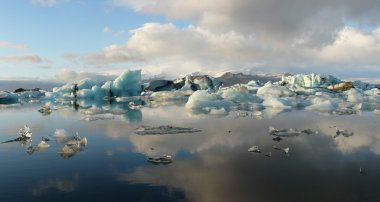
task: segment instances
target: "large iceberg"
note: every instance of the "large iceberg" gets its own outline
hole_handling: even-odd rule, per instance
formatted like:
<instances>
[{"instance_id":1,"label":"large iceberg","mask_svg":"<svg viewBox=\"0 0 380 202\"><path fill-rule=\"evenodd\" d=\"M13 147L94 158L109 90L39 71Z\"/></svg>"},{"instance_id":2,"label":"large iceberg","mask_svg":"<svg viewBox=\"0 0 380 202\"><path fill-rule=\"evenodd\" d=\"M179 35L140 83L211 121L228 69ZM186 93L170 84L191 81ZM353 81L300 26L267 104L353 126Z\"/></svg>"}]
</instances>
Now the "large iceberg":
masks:
<instances>
[{"instance_id":1,"label":"large iceberg","mask_svg":"<svg viewBox=\"0 0 380 202\"><path fill-rule=\"evenodd\" d=\"M17 94L3 91L0 91L0 104L13 104L18 102L18 96Z\"/></svg>"},{"instance_id":2,"label":"large iceberg","mask_svg":"<svg viewBox=\"0 0 380 202\"><path fill-rule=\"evenodd\" d=\"M211 92L206 90L199 90L195 92L189 97L187 104L184 106L189 109L196 109L201 110L205 108L220 108L229 109L233 104L231 101L223 100L222 96L216 93Z\"/></svg>"},{"instance_id":3,"label":"large iceberg","mask_svg":"<svg viewBox=\"0 0 380 202\"><path fill-rule=\"evenodd\" d=\"M325 75L315 74L313 73L308 75L300 74L288 76L283 76L282 78L282 82L288 84L292 85L296 85L304 87L328 87L326 86L337 84L341 82L341 80L330 75Z\"/></svg>"},{"instance_id":4,"label":"large iceberg","mask_svg":"<svg viewBox=\"0 0 380 202\"><path fill-rule=\"evenodd\" d=\"M288 89L287 87L273 84L271 82L267 82L265 85L257 90L257 94L263 96L267 96L284 97L288 97L295 96L296 94L296 93Z\"/></svg>"}]
</instances>

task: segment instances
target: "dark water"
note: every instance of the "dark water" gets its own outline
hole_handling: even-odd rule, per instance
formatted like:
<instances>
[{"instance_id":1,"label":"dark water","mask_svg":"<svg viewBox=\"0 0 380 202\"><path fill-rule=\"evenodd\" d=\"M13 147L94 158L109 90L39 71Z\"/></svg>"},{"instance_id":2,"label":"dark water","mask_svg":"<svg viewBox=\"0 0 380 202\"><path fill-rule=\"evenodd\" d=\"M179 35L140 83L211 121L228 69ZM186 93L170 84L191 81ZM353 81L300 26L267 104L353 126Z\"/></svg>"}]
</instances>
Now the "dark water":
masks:
<instances>
[{"instance_id":1,"label":"dark water","mask_svg":"<svg viewBox=\"0 0 380 202\"><path fill-rule=\"evenodd\" d=\"M225 117L194 114L185 110L183 106L165 106L135 110L128 109L127 104L103 105L92 106L96 108L123 112L111 115L113 119L90 121L83 120L85 108L77 111L70 105L65 106L44 117L37 111L42 104L26 104L20 108L0 109L0 141L17 138L18 128L27 123L33 132L33 145L37 145L42 136L51 138L50 148L29 155L21 144L17 143L0 144L0 201L129 201L192 201L196 202L227 201L380 201L380 157L380 117L369 113L344 116L325 116L303 111L296 111L280 114L272 118L255 119L251 117L236 118L234 112ZM64 129L71 134L77 133L88 138L88 144L83 151L70 158L63 158L56 153L64 146L56 142L52 136L56 129ZM188 134L148 135L142 136L134 133L135 129L142 125L171 125L201 129L203 132ZM274 141L268 134L269 125L280 129L291 128L319 130L319 134L305 135L287 138L279 142ZM173 163L165 165L154 165L147 162L148 156L170 154L174 156ZM335 130L328 126L335 126L353 131L354 136L333 138ZM246 150L253 145L258 145L263 153L250 153ZM280 147L290 147L289 155L273 149L274 145ZM271 157L264 156L265 152L273 152ZM360 166L367 174L359 174Z\"/></svg>"}]
</instances>

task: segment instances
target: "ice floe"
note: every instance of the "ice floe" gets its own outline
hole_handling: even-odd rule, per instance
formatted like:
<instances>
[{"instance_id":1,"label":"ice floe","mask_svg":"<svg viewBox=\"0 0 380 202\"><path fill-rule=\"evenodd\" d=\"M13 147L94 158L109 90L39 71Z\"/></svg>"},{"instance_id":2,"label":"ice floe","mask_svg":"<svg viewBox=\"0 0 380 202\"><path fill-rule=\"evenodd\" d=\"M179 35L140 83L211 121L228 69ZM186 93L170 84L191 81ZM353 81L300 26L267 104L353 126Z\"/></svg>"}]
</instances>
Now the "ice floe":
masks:
<instances>
[{"instance_id":1,"label":"ice floe","mask_svg":"<svg viewBox=\"0 0 380 202\"><path fill-rule=\"evenodd\" d=\"M186 133L190 133L201 132L201 130L196 129L192 128L188 128L171 126L167 125L159 126L156 127L143 125L144 126L141 126L135 130L135 133L139 135L156 135L173 134Z\"/></svg>"}]
</instances>

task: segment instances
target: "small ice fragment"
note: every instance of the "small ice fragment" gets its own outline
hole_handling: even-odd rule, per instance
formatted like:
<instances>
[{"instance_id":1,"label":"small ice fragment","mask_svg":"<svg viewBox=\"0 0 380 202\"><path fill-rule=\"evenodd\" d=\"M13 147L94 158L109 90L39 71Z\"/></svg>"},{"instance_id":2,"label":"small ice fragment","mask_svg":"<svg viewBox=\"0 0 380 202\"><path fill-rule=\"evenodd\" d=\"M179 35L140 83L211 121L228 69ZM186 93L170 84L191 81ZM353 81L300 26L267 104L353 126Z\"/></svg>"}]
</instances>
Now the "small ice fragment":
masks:
<instances>
[{"instance_id":1,"label":"small ice fragment","mask_svg":"<svg viewBox=\"0 0 380 202\"><path fill-rule=\"evenodd\" d=\"M280 137L277 136L271 139L274 141L281 142L279 141L284 140Z\"/></svg>"},{"instance_id":2,"label":"small ice fragment","mask_svg":"<svg viewBox=\"0 0 380 202\"><path fill-rule=\"evenodd\" d=\"M52 110L49 106L45 105L43 106L42 107L42 108L37 111L39 112L44 116L51 114Z\"/></svg>"},{"instance_id":3,"label":"small ice fragment","mask_svg":"<svg viewBox=\"0 0 380 202\"><path fill-rule=\"evenodd\" d=\"M249 148L248 151L249 152L261 153L261 151L260 151L258 146L253 146Z\"/></svg>"},{"instance_id":4,"label":"small ice fragment","mask_svg":"<svg viewBox=\"0 0 380 202\"><path fill-rule=\"evenodd\" d=\"M333 137L336 138L341 135L345 137L349 137L354 135L355 134L351 131L349 131L345 129L344 130L337 128L339 127L334 126L336 130L336 135Z\"/></svg>"},{"instance_id":5,"label":"small ice fragment","mask_svg":"<svg viewBox=\"0 0 380 202\"><path fill-rule=\"evenodd\" d=\"M265 156L270 157L273 155L271 154L273 153L269 152L265 154Z\"/></svg>"},{"instance_id":6,"label":"small ice fragment","mask_svg":"<svg viewBox=\"0 0 380 202\"><path fill-rule=\"evenodd\" d=\"M48 144L43 140L41 140L41 141L37 146L37 148L41 148L42 149L43 148L47 148L51 146Z\"/></svg>"},{"instance_id":7,"label":"small ice fragment","mask_svg":"<svg viewBox=\"0 0 380 202\"><path fill-rule=\"evenodd\" d=\"M168 164L172 163L172 157L171 155L167 155L165 154L160 156L154 157L149 157L147 161L150 163L157 165L160 164Z\"/></svg>"},{"instance_id":8,"label":"small ice fragment","mask_svg":"<svg viewBox=\"0 0 380 202\"><path fill-rule=\"evenodd\" d=\"M29 127L30 126L24 125L21 129L20 127L19 133L22 139L23 138L24 140L29 139L32 137L32 133Z\"/></svg>"},{"instance_id":9,"label":"small ice fragment","mask_svg":"<svg viewBox=\"0 0 380 202\"><path fill-rule=\"evenodd\" d=\"M188 128L172 126L168 125L158 126L156 127L143 125L135 130L135 133L139 135L155 135L174 134L179 134L192 133L201 132L201 130L196 129L192 128Z\"/></svg>"},{"instance_id":10,"label":"small ice fragment","mask_svg":"<svg viewBox=\"0 0 380 202\"><path fill-rule=\"evenodd\" d=\"M290 149L289 147L281 149L283 150L285 154L288 154Z\"/></svg>"}]
</instances>

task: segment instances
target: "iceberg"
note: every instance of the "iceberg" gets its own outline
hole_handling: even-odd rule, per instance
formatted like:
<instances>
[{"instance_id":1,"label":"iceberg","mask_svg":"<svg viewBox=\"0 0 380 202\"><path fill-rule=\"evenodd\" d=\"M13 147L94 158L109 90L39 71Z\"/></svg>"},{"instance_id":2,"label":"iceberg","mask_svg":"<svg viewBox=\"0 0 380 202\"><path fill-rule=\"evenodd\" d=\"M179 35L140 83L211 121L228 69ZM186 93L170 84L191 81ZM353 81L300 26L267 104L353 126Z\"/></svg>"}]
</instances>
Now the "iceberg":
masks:
<instances>
[{"instance_id":1,"label":"iceberg","mask_svg":"<svg viewBox=\"0 0 380 202\"><path fill-rule=\"evenodd\" d=\"M289 97L296 96L296 93L290 90L286 87L273 84L271 82L267 82L265 85L257 90L257 95L266 96L284 97Z\"/></svg>"},{"instance_id":2,"label":"iceberg","mask_svg":"<svg viewBox=\"0 0 380 202\"><path fill-rule=\"evenodd\" d=\"M202 110L204 108L209 107L229 109L230 107L234 105L231 101L225 100L223 100L222 96L216 93L211 92L206 90L199 90L195 92L189 97L187 104L184 106L189 109L198 109Z\"/></svg>"},{"instance_id":3,"label":"iceberg","mask_svg":"<svg viewBox=\"0 0 380 202\"><path fill-rule=\"evenodd\" d=\"M117 97L126 96L135 96L139 95L142 89L141 82L140 84L141 78L141 70L128 70L124 72L120 75L120 76L115 79L110 89L114 97L115 96L119 96Z\"/></svg>"},{"instance_id":4,"label":"iceberg","mask_svg":"<svg viewBox=\"0 0 380 202\"><path fill-rule=\"evenodd\" d=\"M300 74L288 76L283 76L281 80L283 83L291 85L295 85L303 87L309 87L313 88L318 87L327 87L327 86L336 84L341 83L341 80L330 75L323 75L317 74L311 73L313 74L304 75L306 74Z\"/></svg>"},{"instance_id":5,"label":"iceberg","mask_svg":"<svg viewBox=\"0 0 380 202\"><path fill-rule=\"evenodd\" d=\"M268 97L266 97L262 104L264 107L269 108L289 109L290 109L297 106L297 104L288 100L281 98L270 96Z\"/></svg>"},{"instance_id":6,"label":"iceberg","mask_svg":"<svg viewBox=\"0 0 380 202\"><path fill-rule=\"evenodd\" d=\"M139 135L156 135L173 134L188 133L192 133L201 132L201 130L191 128L187 128L171 126L167 125L155 127L149 126L144 126L144 125L136 129L135 133Z\"/></svg>"},{"instance_id":7,"label":"iceberg","mask_svg":"<svg viewBox=\"0 0 380 202\"><path fill-rule=\"evenodd\" d=\"M228 88L222 91L221 90L222 97L226 100L228 100L237 103L245 102L260 103L264 100L263 99L255 95L249 93L247 89L243 90L243 88L240 88L238 91L236 88L230 87L232 88Z\"/></svg>"},{"instance_id":8,"label":"iceberg","mask_svg":"<svg viewBox=\"0 0 380 202\"><path fill-rule=\"evenodd\" d=\"M18 95L16 93L12 93L3 91L0 91L0 104L14 104L19 102L18 99Z\"/></svg>"}]
</instances>

